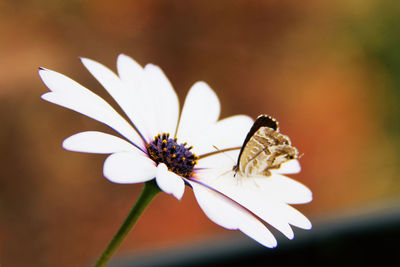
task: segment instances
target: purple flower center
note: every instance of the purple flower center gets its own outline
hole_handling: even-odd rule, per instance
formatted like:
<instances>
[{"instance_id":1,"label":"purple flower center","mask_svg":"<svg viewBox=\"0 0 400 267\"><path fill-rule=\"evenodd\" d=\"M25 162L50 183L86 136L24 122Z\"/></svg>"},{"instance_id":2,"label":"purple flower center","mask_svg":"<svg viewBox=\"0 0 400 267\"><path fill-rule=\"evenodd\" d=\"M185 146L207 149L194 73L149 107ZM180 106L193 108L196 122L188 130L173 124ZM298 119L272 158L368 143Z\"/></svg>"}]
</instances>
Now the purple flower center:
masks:
<instances>
[{"instance_id":1,"label":"purple flower center","mask_svg":"<svg viewBox=\"0 0 400 267\"><path fill-rule=\"evenodd\" d=\"M150 158L154 160L158 164L163 163L167 166L169 170L183 177L190 178L193 174L194 167L197 163L198 157L190 151L193 147L186 147L187 143L179 144L177 142L177 138L169 138L169 133L164 133L156 135L153 141L147 144L147 151Z\"/></svg>"}]
</instances>

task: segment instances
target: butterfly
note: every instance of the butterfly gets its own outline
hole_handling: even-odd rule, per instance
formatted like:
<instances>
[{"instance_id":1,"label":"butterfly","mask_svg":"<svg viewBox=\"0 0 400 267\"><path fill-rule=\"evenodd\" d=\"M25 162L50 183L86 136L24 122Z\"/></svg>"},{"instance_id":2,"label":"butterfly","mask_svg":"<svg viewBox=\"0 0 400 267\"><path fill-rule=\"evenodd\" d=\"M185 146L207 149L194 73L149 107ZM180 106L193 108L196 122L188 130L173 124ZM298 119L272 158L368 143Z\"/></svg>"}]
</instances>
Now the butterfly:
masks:
<instances>
[{"instance_id":1,"label":"butterfly","mask_svg":"<svg viewBox=\"0 0 400 267\"><path fill-rule=\"evenodd\" d=\"M296 148L292 146L289 138L279 132L278 122L273 118L267 115L260 115L256 120L247 135L242 146L238 157L237 164L232 168L237 174L244 177L259 176L270 176L271 174L270 169L279 169L282 164L292 159L298 159L298 152Z\"/></svg>"}]
</instances>

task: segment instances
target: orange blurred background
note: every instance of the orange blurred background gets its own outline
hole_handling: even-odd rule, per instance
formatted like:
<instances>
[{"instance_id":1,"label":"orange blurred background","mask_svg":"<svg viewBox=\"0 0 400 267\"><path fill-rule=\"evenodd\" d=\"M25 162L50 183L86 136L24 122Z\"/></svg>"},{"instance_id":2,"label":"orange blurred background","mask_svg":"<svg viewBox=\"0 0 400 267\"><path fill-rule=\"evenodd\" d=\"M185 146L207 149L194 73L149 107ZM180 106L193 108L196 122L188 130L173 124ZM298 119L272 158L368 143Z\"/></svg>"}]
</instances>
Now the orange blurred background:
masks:
<instances>
[{"instance_id":1,"label":"orange blurred background","mask_svg":"<svg viewBox=\"0 0 400 267\"><path fill-rule=\"evenodd\" d=\"M217 92L222 104L222 117L243 113L256 117L263 112L279 119L282 134L287 134L302 154L302 173L292 176L309 186L315 197L311 204L295 206L312 219L333 216L398 199L400 192L399 170L400 96L400 4L395 1L368 0L364 1L232 1L151 1L57 0L19 1L1 0L0 5L0 106L1 182L0 187L1 249L0 262L5 266L80 266L90 264L100 254L127 214L143 186L114 184L103 178L102 165L106 156L76 153L63 150L61 144L66 137L84 130L109 131L107 127L79 114L43 101L39 96L48 90L37 75L38 66L55 70L76 80L107 99L105 91L80 63L78 56L91 58L115 70L116 57L120 52L129 55L142 64L153 63L162 68L176 89L182 104L187 91L195 81L204 80ZM115 256L163 249L220 237L237 235L212 223L198 207L191 191L188 187L181 202L163 193L155 199Z\"/></svg>"}]
</instances>

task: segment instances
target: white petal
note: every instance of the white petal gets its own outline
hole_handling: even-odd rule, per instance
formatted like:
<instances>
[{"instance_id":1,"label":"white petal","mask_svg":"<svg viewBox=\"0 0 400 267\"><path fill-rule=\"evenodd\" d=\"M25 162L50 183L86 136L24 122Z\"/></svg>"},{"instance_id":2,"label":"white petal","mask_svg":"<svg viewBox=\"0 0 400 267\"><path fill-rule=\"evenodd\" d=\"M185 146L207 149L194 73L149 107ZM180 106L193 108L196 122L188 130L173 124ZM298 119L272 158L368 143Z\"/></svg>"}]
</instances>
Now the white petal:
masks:
<instances>
[{"instance_id":1,"label":"white petal","mask_svg":"<svg viewBox=\"0 0 400 267\"><path fill-rule=\"evenodd\" d=\"M144 100L141 98L141 94L134 88L129 88L132 84L126 84L112 71L103 65L95 61L85 58L80 58L83 64L115 100L133 123L139 131L147 132L149 130L145 120L146 110L141 110L142 106L140 103ZM133 67L132 64L125 67L132 67L132 70L128 70L124 67L118 66L119 70L124 69L124 76L129 71L134 74L133 77L137 79L136 88L140 87L142 83L144 71L137 63ZM121 63L120 56L117 62Z\"/></svg>"},{"instance_id":2,"label":"white petal","mask_svg":"<svg viewBox=\"0 0 400 267\"><path fill-rule=\"evenodd\" d=\"M199 172L202 178L207 179L209 176L208 172L210 171L212 172L217 171L221 173L225 173L232 170L236 164L240 149L236 149L238 150L227 151L219 153L209 156L198 159L198 164L196 165L196 169L199 169ZM216 177L210 176L212 179Z\"/></svg>"},{"instance_id":3,"label":"white petal","mask_svg":"<svg viewBox=\"0 0 400 267\"><path fill-rule=\"evenodd\" d=\"M151 64L147 64L144 69L145 74L144 90L148 90L149 94L151 91L151 102L149 108L154 109L156 118L155 119L157 123L158 133L170 133L172 137L175 135L179 114L179 102L176 93L171 84L161 69L157 66Z\"/></svg>"},{"instance_id":4,"label":"white petal","mask_svg":"<svg viewBox=\"0 0 400 267\"><path fill-rule=\"evenodd\" d=\"M312 225L309 219L306 217L300 212L294 208L289 205L285 205L286 212L288 215L288 223L292 225L303 229L308 230L312 228Z\"/></svg>"},{"instance_id":5,"label":"white petal","mask_svg":"<svg viewBox=\"0 0 400 267\"><path fill-rule=\"evenodd\" d=\"M208 128L218 120L220 113L220 103L218 98L214 91L204 82L196 82L189 91L186 97L182 111L177 136L180 140L190 142L193 136L198 134L201 131Z\"/></svg>"},{"instance_id":6,"label":"white petal","mask_svg":"<svg viewBox=\"0 0 400 267\"><path fill-rule=\"evenodd\" d=\"M215 223L223 227L231 230L236 229L240 230L247 235L263 245L271 248L276 246L277 244L276 240L269 230L253 215L245 209L229 199L203 186L189 180L189 182L192 186L196 198L200 206L206 215Z\"/></svg>"},{"instance_id":7,"label":"white petal","mask_svg":"<svg viewBox=\"0 0 400 267\"><path fill-rule=\"evenodd\" d=\"M170 194L174 195L179 201L182 197L184 192L185 185L183 179L179 176L172 172L168 171L167 167L164 163L160 163L157 168L156 179L157 184L160 188L160 189L169 194Z\"/></svg>"},{"instance_id":8,"label":"white petal","mask_svg":"<svg viewBox=\"0 0 400 267\"><path fill-rule=\"evenodd\" d=\"M215 179L207 178L207 184L248 209L266 222L280 231L290 239L294 236L293 231L289 224L308 229L309 225L309 220L300 213L286 204L285 198L289 198L289 200L303 200L309 197L307 190L301 190L300 196L291 198L290 194L293 190L288 193L282 190L289 187L282 186L286 182L280 182L271 178L263 177L259 179L245 177L233 176L234 172L229 172L224 174L215 173ZM295 185L292 182L291 186Z\"/></svg>"},{"instance_id":9,"label":"white petal","mask_svg":"<svg viewBox=\"0 0 400 267\"><path fill-rule=\"evenodd\" d=\"M129 108L132 114L132 119L146 140L148 141L160 132L160 131L157 119L157 112L154 107L157 101L155 100L159 97L152 86L146 86L146 77L145 70L138 63L128 56L122 54L118 56L117 63L118 73L126 91L126 94L129 95L130 103L127 108Z\"/></svg>"},{"instance_id":10,"label":"white petal","mask_svg":"<svg viewBox=\"0 0 400 267\"><path fill-rule=\"evenodd\" d=\"M143 156L140 152L135 152L124 152L116 153L111 155L105 160L103 172L105 177L111 181L117 183L138 183L147 181L155 178L156 174L157 168L152 160L148 158Z\"/></svg>"},{"instance_id":11,"label":"white petal","mask_svg":"<svg viewBox=\"0 0 400 267\"><path fill-rule=\"evenodd\" d=\"M79 152L94 153L105 154L109 154L117 152L130 151L134 150L135 151L139 149L133 145L125 140L116 136L100 132L94 131L88 131L75 134L64 140L63 147L68 150Z\"/></svg>"},{"instance_id":12,"label":"white petal","mask_svg":"<svg viewBox=\"0 0 400 267\"><path fill-rule=\"evenodd\" d=\"M213 151L236 147L241 147L248 132L253 124L253 119L247 116L243 115L237 115L235 116L229 117L219 121L215 124L208 128L202 131L199 131L190 141L194 147L194 151L198 154L202 154L207 153Z\"/></svg>"},{"instance_id":13,"label":"white petal","mask_svg":"<svg viewBox=\"0 0 400 267\"><path fill-rule=\"evenodd\" d=\"M126 55L122 54L118 55L117 64L118 73L120 78L127 87L130 90L134 90L141 87L143 82L143 77L144 71L141 65L140 65L134 60L130 57Z\"/></svg>"},{"instance_id":14,"label":"white petal","mask_svg":"<svg viewBox=\"0 0 400 267\"><path fill-rule=\"evenodd\" d=\"M124 86L121 82L118 76L112 71L108 68L101 64L93 60L86 58L81 58L82 63L88 70L98 81L110 94L119 104L119 100L123 100L121 94L124 90Z\"/></svg>"},{"instance_id":15,"label":"white petal","mask_svg":"<svg viewBox=\"0 0 400 267\"><path fill-rule=\"evenodd\" d=\"M124 118L119 114L104 100L95 94L71 79L63 75L53 71L41 69L39 74L46 85L51 91L42 95L43 99L75 111L106 124L134 143L143 148L144 148L144 143L138 134Z\"/></svg>"},{"instance_id":16,"label":"white petal","mask_svg":"<svg viewBox=\"0 0 400 267\"><path fill-rule=\"evenodd\" d=\"M274 173L269 177L263 176L246 178L242 176L241 180L246 180L251 181L251 186L256 185L258 190L262 190L264 195L291 204L303 204L312 201L312 193L308 187L301 183L295 180L285 176ZM239 150L229 151L202 158L198 160L198 164L196 166L196 170L201 180L207 183L214 183L212 182L221 178L219 177L226 175L232 171L234 165L236 164ZM236 181L238 179L232 178Z\"/></svg>"},{"instance_id":17,"label":"white petal","mask_svg":"<svg viewBox=\"0 0 400 267\"><path fill-rule=\"evenodd\" d=\"M286 161L288 162L283 163L279 169L272 169L271 171L272 173L283 174L295 174L300 172L301 170L300 164L299 164L298 160L294 159L295 160Z\"/></svg>"},{"instance_id":18,"label":"white petal","mask_svg":"<svg viewBox=\"0 0 400 267\"><path fill-rule=\"evenodd\" d=\"M254 183L258 185L261 190L267 195L283 201L290 204L303 204L312 201L312 193L308 187L297 181L288 177L282 175L274 174L269 177L262 176L258 178L254 178Z\"/></svg>"}]
</instances>

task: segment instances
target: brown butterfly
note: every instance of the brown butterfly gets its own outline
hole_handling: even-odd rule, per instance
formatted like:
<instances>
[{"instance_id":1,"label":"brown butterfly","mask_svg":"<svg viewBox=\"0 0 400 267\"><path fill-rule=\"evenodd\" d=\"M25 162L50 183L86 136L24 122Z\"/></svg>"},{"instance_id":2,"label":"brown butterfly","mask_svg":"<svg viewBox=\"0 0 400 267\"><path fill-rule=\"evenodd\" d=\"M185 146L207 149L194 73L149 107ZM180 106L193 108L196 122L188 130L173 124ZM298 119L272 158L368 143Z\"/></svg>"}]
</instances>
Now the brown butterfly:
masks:
<instances>
[{"instance_id":1,"label":"brown butterfly","mask_svg":"<svg viewBox=\"0 0 400 267\"><path fill-rule=\"evenodd\" d=\"M265 115L260 115L256 120L246 137L239 154L237 165L232 169L241 176L249 177L258 175L269 176L271 175L270 169L279 169L282 164L292 159L298 159L298 152L296 148L292 146L289 138L279 132L278 122L272 117Z\"/></svg>"}]
</instances>

